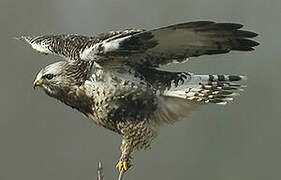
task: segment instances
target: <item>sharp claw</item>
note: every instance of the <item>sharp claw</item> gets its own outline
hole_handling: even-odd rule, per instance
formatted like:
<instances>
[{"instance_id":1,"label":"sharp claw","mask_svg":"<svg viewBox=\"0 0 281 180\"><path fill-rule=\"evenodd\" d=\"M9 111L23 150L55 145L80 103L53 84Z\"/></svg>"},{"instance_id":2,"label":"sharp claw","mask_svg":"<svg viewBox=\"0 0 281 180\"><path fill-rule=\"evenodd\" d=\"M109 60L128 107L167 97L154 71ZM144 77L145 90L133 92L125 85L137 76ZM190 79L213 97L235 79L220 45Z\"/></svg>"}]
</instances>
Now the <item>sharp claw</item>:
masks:
<instances>
[{"instance_id":1,"label":"sharp claw","mask_svg":"<svg viewBox=\"0 0 281 180\"><path fill-rule=\"evenodd\" d=\"M129 169L130 165L128 162L124 161L119 161L116 165L116 167L119 172L123 170L126 171Z\"/></svg>"},{"instance_id":2,"label":"sharp claw","mask_svg":"<svg viewBox=\"0 0 281 180\"><path fill-rule=\"evenodd\" d=\"M122 169L123 164L122 163L120 160L116 165L117 170L120 172Z\"/></svg>"},{"instance_id":3,"label":"sharp claw","mask_svg":"<svg viewBox=\"0 0 281 180\"><path fill-rule=\"evenodd\" d=\"M126 172L128 169L128 163L127 162L123 162L123 168Z\"/></svg>"}]
</instances>

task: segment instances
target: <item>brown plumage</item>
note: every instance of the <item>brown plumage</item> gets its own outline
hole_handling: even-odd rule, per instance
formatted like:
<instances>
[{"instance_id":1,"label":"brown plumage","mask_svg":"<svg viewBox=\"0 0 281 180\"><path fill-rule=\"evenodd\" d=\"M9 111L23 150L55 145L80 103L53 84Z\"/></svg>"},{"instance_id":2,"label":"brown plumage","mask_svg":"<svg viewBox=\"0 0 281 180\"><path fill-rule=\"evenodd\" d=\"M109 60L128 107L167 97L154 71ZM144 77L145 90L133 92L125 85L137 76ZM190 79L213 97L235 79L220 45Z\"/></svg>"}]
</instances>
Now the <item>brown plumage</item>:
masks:
<instances>
[{"instance_id":1,"label":"brown plumage","mask_svg":"<svg viewBox=\"0 0 281 180\"><path fill-rule=\"evenodd\" d=\"M157 69L159 66L174 62L184 62L187 58L205 55L226 53L232 50L245 51L251 51L259 44L252 40L258 34L248 31L241 30L242 24L226 23L217 23L209 21L199 21L178 24L146 31L146 30L133 29L122 31L114 31L93 36L69 35L51 35L35 37L20 37L25 40L36 50L45 54L54 54L64 57L66 61L60 61L43 68L38 74L33 85L42 87L48 95L57 99L69 106L81 112L97 124L122 135L121 156L117 166L118 170L126 170L130 167L131 155L134 149L145 149L150 147L151 141L157 136L160 125L175 122L186 117L192 110L200 105L210 103L225 104L239 94L244 86L239 83L247 77L236 75L199 75L188 72L169 72Z\"/></svg>"}]
</instances>

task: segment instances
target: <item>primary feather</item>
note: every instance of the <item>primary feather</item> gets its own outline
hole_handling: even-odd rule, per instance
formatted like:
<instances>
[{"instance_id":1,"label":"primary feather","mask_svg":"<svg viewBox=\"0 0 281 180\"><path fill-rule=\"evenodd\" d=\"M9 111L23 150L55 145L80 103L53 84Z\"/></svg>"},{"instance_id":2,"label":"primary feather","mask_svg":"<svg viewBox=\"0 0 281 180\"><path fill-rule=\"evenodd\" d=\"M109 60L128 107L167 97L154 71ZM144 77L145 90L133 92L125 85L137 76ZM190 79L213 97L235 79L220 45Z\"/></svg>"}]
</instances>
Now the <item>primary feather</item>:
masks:
<instances>
[{"instance_id":1,"label":"primary feather","mask_svg":"<svg viewBox=\"0 0 281 180\"><path fill-rule=\"evenodd\" d=\"M154 66L164 65L176 61L181 62L188 58L203 55L217 54L226 53L232 50L249 51L254 50L253 47L257 46L258 43L249 39L257 36L257 34L252 32L241 30L242 26L243 25L230 23L217 23L209 21L201 21L197 22L192 22L173 25L166 27L138 33L122 39L123 40L118 39L109 41L100 45L102 50L104 46L108 46L111 44L117 44L120 46L113 46L117 48L107 49L101 53L98 53L99 56L111 56L116 57L125 56L129 57L125 59L120 58L120 61L131 64L147 64ZM90 55L97 52L94 51L88 54Z\"/></svg>"}]
</instances>

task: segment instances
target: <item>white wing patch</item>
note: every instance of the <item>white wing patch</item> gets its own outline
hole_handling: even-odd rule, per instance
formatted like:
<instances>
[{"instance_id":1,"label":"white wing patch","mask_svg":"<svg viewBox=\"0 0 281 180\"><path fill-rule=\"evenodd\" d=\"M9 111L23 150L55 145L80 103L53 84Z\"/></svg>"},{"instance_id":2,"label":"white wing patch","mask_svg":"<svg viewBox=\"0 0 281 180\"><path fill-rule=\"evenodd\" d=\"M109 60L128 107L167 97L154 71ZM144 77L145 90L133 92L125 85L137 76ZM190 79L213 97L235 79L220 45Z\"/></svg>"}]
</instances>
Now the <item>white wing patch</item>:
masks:
<instances>
[{"instance_id":1,"label":"white wing patch","mask_svg":"<svg viewBox=\"0 0 281 180\"><path fill-rule=\"evenodd\" d=\"M31 45L33 49L37 50L39 52L47 54L53 54L48 48L48 47L43 44L43 46L40 42L40 44L36 43L32 43Z\"/></svg>"},{"instance_id":2,"label":"white wing patch","mask_svg":"<svg viewBox=\"0 0 281 180\"><path fill-rule=\"evenodd\" d=\"M114 51L118 50L120 46L120 42L121 42L125 39L129 37L132 37L130 36L126 36L126 37L115 39L117 40L108 41L110 42L106 41L102 43L103 45L104 50L103 50L105 53Z\"/></svg>"},{"instance_id":3,"label":"white wing patch","mask_svg":"<svg viewBox=\"0 0 281 180\"><path fill-rule=\"evenodd\" d=\"M119 50L120 46L120 43L125 39L130 37L132 36L125 36L127 37L120 38L113 40L111 38L102 42L98 43L84 49L80 54L80 58L84 60L92 60L98 57L97 56L97 55L104 54L108 53L109 54L118 50Z\"/></svg>"}]
</instances>

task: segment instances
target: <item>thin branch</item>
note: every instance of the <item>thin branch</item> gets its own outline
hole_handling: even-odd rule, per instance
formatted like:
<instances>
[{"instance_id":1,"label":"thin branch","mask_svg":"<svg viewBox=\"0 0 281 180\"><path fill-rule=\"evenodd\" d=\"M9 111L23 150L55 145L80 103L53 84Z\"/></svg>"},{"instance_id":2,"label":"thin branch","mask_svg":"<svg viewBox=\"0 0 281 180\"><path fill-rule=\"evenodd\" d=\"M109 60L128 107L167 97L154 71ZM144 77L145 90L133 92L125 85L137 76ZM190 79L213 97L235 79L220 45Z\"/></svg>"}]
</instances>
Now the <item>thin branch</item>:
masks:
<instances>
[{"instance_id":1,"label":"thin branch","mask_svg":"<svg viewBox=\"0 0 281 180\"><path fill-rule=\"evenodd\" d=\"M98 162L97 175L97 180L104 180L103 170L102 163L101 161ZM121 170L118 177L118 180L123 180L123 175L124 177L125 171L123 170Z\"/></svg>"},{"instance_id":2,"label":"thin branch","mask_svg":"<svg viewBox=\"0 0 281 180\"><path fill-rule=\"evenodd\" d=\"M123 180L124 170L121 170L119 174L118 180Z\"/></svg>"},{"instance_id":3,"label":"thin branch","mask_svg":"<svg viewBox=\"0 0 281 180\"><path fill-rule=\"evenodd\" d=\"M100 161L98 162L97 175L97 180L103 180L103 176L104 178L103 174L102 170L103 170L102 166L102 162Z\"/></svg>"}]
</instances>

